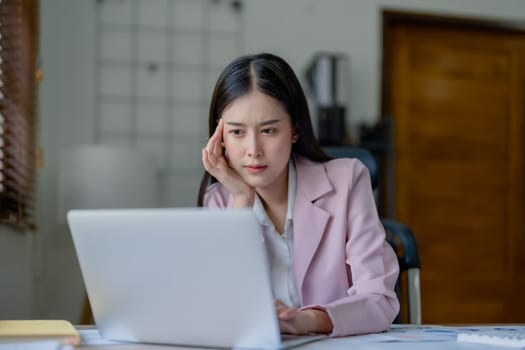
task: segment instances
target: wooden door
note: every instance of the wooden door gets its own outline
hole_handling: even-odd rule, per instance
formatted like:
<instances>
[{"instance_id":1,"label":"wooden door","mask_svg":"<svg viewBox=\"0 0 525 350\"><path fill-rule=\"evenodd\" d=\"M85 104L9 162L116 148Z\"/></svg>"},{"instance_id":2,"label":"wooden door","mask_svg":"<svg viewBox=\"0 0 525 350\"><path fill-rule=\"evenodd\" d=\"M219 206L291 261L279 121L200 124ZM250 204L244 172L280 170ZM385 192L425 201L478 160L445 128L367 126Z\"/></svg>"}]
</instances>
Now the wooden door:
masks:
<instances>
[{"instance_id":1,"label":"wooden door","mask_svg":"<svg viewBox=\"0 0 525 350\"><path fill-rule=\"evenodd\" d=\"M418 240L421 262L422 314L424 323L525 322L525 219L524 160L525 154L525 34L507 31L472 28L465 26L400 21L388 29L389 49L384 56L387 75L385 93L387 111L394 119L395 167L395 191L396 219L412 227Z\"/></svg>"}]
</instances>

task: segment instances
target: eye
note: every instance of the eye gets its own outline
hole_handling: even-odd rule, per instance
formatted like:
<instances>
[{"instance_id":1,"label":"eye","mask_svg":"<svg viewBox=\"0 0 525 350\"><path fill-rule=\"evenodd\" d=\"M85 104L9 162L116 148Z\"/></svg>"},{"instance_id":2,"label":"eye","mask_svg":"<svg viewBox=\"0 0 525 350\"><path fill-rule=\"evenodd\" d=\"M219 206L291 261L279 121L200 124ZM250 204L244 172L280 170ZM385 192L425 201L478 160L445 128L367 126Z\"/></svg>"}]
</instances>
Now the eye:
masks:
<instances>
[{"instance_id":1,"label":"eye","mask_svg":"<svg viewBox=\"0 0 525 350\"><path fill-rule=\"evenodd\" d=\"M242 130L240 129L232 129L227 133L234 135L234 136L238 136L242 134Z\"/></svg>"},{"instance_id":2,"label":"eye","mask_svg":"<svg viewBox=\"0 0 525 350\"><path fill-rule=\"evenodd\" d=\"M275 128L265 128L261 130L261 133L266 134L273 134L277 131L276 130Z\"/></svg>"}]
</instances>

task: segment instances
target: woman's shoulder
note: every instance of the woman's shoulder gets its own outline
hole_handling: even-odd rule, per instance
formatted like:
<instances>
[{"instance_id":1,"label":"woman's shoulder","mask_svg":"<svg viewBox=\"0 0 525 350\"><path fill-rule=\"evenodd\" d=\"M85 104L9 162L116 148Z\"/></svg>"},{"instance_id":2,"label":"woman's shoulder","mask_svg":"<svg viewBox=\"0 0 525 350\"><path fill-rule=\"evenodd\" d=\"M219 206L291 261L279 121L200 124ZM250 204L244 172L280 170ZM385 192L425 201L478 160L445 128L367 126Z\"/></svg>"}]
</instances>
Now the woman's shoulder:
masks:
<instances>
[{"instance_id":1,"label":"woman's shoulder","mask_svg":"<svg viewBox=\"0 0 525 350\"><path fill-rule=\"evenodd\" d=\"M368 169L358 158L337 158L323 163L326 169L326 173L332 184L336 188L352 188L364 178L370 177Z\"/></svg>"},{"instance_id":2,"label":"woman's shoulder","mask_svg":"<svg viewBox=\"0 0 525 350\"><path fill-rule=\"evenodd\" d=\"M357 158L335 158L324 163L327 169L340 170L358 172L366 170L366 166Z\"/></svg>"},{"instance_id":3,"label":"woman's shoulder","mask_svg":"<svg viewBox=\"0 0 525 350\"><path fill-rule=\"evenodd\" d=\"M324 167L328 174L341 172L348 173L360 173L368 170L364 164L360 160L356 158L336 158L323 162L319 162L313 161L301 156L296 156L296 164L299 168L320 167Z\"/></svg>"},{"instance_id":4,"label":"woman's shoulder","mask_svg":"<svg viewBox=\"0 0 525 350\"><path fill-rule=\"evenodd\" d=\"M369 178L369 172L365 165L357 158L338 158L322 162L318 162L307 159L303 157L297 157L296 162L298 182L307 187L328 185L339 193L343 193L343 189L349 190L366 178Z\"/></svg>"},{"instance_id":5,"label":"woman's shoulder","mask_svg":"<svg viewBox=\"0 0 525 350\"><path fill-rule=\"evenodd\" d=\"M230 194L223 185L218 182L215 182L207 186L203 202L205 207L220 207L222 208L227 207L230 201Z\"/></svg>"}]
</instances>

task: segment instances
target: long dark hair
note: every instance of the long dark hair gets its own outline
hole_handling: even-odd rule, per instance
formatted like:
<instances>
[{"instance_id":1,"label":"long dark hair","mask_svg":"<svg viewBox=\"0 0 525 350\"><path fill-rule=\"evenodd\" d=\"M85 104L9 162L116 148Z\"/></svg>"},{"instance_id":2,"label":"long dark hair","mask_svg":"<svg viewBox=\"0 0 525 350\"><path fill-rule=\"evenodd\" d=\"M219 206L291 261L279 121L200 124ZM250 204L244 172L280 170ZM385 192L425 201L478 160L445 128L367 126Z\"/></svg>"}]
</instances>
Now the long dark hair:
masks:
<instances>
[{"instance_id":1,"label":"long dark hair","mask_svg":"<svg viewBox=\"0 0 525 350\"><path fill-rule=\"evenodd\" d=\"M331 159L321 148L314 135L307 103L304 93L298 80L291 67L280 57L267 53L260 54L241 56L227 65L218 78L211 101L209 112L209 138L213 134L224 110L236 99L248 93L254 88L267 95L276 99L291 117L291 123L300 138L292 145L292 152L318 162L323 162ZM206 171L201 181L198 197L198 205L202 207L205 190L209 184L218 181Z\"/></svg>"}]
</instances>

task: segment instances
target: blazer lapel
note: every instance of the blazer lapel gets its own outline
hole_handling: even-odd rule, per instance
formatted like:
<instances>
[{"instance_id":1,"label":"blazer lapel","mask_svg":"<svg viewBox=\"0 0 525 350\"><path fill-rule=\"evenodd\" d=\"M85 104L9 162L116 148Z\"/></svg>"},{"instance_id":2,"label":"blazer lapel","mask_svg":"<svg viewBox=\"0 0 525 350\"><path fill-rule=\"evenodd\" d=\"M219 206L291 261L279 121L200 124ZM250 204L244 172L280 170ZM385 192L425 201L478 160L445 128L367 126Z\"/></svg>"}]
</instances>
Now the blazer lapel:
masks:
<instances>
[{"instance_id":1,"label":"blazer lapel","mask_svg":"<svg viewBox=\"0 0 525 350\"><path fill-rule=\"evenodd\" d=\"M326 230L326 226L330 217L329 213L317 206L314 202L322 196L334 190L326 174L326 171L322 163L313 162L301 157L296 156L295 161L297 172L297 184L293 223L294 227L294 274L296 278L297 285L302 299L302 286L304 279L306 273Z\"/></svg>"}]
</instances>

